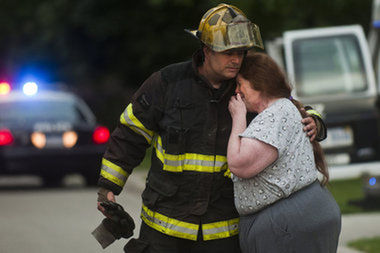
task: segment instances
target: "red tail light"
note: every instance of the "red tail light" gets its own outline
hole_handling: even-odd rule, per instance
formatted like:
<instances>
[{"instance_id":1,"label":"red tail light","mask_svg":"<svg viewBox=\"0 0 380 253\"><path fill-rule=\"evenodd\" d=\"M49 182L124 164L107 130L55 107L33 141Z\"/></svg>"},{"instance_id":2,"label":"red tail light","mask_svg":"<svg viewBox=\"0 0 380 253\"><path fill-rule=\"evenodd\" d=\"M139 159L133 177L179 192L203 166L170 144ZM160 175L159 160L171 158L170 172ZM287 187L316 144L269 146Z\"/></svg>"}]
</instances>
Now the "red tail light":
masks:
<instances>
[{"instance_id":1,"label":"red tail light","mask_svg":"<svg viewBox=\"0 0 380 253\"><path fill-rule=\"evenodd\" d=\"M97 144L103 144L107 142L110 136L110 132L109 132L108 128L101 126L100 126L96 128L93 134L93 141Z\"/></svg>"},{"instance_id":2,"label":"red tail light","mask_svg":"<svg viewBox=\"0 0 380 253\"><path fill-rule=\"evenodd\" d=\"M10 145L13 141L14 140L12 135L10 131L7 129L0 129L0 146Z\"/></svg>"}]
</instances>

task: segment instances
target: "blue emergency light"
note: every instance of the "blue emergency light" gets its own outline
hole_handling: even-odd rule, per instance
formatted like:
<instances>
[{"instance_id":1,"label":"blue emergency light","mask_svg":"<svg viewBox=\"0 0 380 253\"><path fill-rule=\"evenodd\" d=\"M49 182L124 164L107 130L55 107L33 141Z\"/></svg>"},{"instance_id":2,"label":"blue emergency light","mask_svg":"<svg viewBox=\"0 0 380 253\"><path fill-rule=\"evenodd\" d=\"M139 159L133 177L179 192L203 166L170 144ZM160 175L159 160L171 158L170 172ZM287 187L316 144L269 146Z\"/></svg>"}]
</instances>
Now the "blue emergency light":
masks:
<instances>
[{"instance_id":1,"label":"blue emergency light","mask_svg":"<svg viewBox=\"0 0 380 253\"><path fill-rule=\"evenodd\" d=\"M371 177L369 180L369 185L373 186L374 185L376 184L376 178L375 177Z\"/></svg>"},{"instance_id":2,"label":"blue emergency light","mask_svg":"<svg viewBox=\"0 0 380 253\"><path fill-rule=\"evenodd\" d=\"M374 20L372 24L374 28L380 28L380 20L376 20L375 21Z\"/></svg>"}]
</instances>

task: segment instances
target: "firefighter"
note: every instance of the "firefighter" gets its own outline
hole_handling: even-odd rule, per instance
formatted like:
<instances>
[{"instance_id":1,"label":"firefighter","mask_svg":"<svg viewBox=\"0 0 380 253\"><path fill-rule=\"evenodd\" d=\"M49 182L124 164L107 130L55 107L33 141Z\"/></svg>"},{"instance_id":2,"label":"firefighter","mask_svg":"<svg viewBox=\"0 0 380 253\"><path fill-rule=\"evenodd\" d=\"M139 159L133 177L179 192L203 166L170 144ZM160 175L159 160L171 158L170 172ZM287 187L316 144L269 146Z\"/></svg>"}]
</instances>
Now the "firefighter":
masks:
<instances>
[{"instance_id":1,"label":"firefighter","mask_svg":"<svg viewBox=\"0 0 380 253\"><path fill-rule=\"evenodd\" d=\"M233 187L226 159L227 144L231 129L231 119L228 109L228 103L235 90L235 79L247 51L255 47L264 49L258 26L248 20L241 10L231 5L221 4L205 13L201 21L198 29L189 32L201 41L201 49L194 53L192 60L167 66L151 75L137 91L121 116L118 124L112 135L102 161L101 174L98 185L101 187L98 193L98 210L105 212L100 203L105 200L115 201L115 195L120 194L128 177L144 158L146 149L152 145L151 165L146 181L146 187L142 194L142 222L139 238L130 240L124 248L125 252L181 252L239 252L238 229L239 216L234 206ZM311 138L323 139L325 134L323 123L319 117L308 117L302 120L306 122L305 128Z\"/></svg>"}]
</instances>

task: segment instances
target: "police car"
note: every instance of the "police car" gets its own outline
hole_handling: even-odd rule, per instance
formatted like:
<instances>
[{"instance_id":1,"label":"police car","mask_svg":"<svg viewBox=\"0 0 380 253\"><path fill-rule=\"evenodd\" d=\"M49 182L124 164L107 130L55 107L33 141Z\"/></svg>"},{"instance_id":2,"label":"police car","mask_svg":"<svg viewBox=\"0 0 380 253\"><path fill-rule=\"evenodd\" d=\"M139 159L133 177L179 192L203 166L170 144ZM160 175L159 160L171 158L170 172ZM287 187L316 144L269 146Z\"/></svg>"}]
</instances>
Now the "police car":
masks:
<instances>
[{"instance_id":1,"label":"police car","mask_svg":"<svg viewBox=\"0 0 380 253\"><path fill-rule=\"evenodd\" d=\"M102 155L105 150L105 145L111 135L106 127L98 125L93 113L83 100L71 93L60 91L38 91L38 86L34 83L28 83L24 86L23 91L11 91L8 83L0 83L0 174L29 174L41 176L46 186L58 186L66 174L78 173L83 175L90 186L96 184L98 178Z\"/></svg>"}]
</instances>

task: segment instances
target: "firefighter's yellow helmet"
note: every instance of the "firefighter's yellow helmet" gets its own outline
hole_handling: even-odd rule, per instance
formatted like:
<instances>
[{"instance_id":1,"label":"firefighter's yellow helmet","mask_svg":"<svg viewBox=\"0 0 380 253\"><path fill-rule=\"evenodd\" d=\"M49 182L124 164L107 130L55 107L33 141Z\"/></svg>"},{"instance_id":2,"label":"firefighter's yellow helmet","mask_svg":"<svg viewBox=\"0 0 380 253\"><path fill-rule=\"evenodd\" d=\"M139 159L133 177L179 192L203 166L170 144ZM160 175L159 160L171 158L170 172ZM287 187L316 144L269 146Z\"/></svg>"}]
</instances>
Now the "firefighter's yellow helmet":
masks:
<instances>
[{"instance_id":1,"label":"firefighter's yellow helmet","mask_svg":"<svg viewBox=\"0 0 380 253\"><path fill-rule=\"evenodd\" d=\"M198 30L186 30L200 40L214 51L219 52L234 49L249 49L256 47L264 49L260 33L258 26L247 19L245 15L241 10L234 6L226 4L221 4L207 11L203 16L200 22Z\"/></svg>"}]
</instances>

